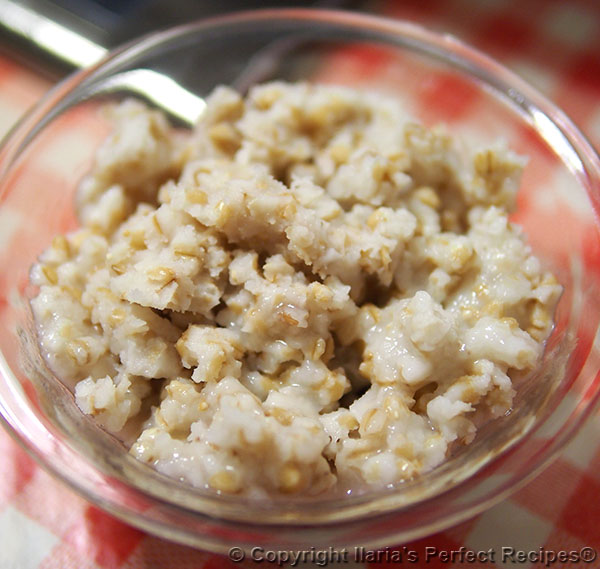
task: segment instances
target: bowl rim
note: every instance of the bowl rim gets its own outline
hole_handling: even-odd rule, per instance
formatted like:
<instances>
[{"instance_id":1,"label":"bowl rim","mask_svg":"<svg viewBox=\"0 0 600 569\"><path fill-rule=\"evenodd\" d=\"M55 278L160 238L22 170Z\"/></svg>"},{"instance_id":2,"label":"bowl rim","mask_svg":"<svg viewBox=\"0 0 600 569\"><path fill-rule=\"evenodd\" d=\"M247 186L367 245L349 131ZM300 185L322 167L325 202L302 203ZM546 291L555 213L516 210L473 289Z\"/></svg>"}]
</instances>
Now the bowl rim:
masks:
<instances>
[{"instance_id":1,"label":"bowl rim","mask_svg":"<svg viewBox=\"0 0 600 569\"><path fill-rule=\"evenodd\" d=\"M0 146L0 184L4 179L12 165L38 129L53 118L52 110L60 109L60 103L66 95L120 66L126 60L138 57L173 39L232 24L251 24L255 22L275 21L312 22L326 25L335 24L358 30L368 28L372 33L404 38L406 46L445 61L452 55L452 63L470 75L477 71L480 79L505 94L515 107L536 120L536 127L547 142L554 148L558 139L567 150L568 166L586 190L595 212L596 220L600 217L600 158L591 144L564 112L517 75L493 59L449 34L439 34L415 23L342 10L278 8L238 12L195 21L145 35L109 52L91 67L74 72L51 89L8 133ZM121 505L106 500L78 478L66 474L63 463L52 463L18 423L18 419L0 399L0 420L25 449L47 470L89 501L98 504L132 524L155 533L159 525L161 533L181 542L197 545L199 540L177 534L169 535L170 528L162 526L157 520L150 523ZM600 402L600 382L596 381L596 390L587 405L544 450L536 468L515 474L478 503L463 504L463 509L437 523L436 531L473 516L503 499L534 477L555 458ZM470 477L451 488L404 508L387 511L383 504L368 511L371 516L385 516L425 505L444 496L452 496L469 484ZM526 434L477 472L481 476L500 460L508 458L533 437L544 423L539 421ZM161 501L156 495L138 487L130 487L142 500ZM2 380L12 377L12 381L19 382L2 359L0 366ZM431 533L430 529L419 527L405 534L411 539ZM285 518L273 520L268 524L306 525L302 522ZM579 173L582 167L596 183L593 187ZM349 523L366 519L363 512L358 518L349 516ZM329 504L336 504L340 498L320 500ZM213 542L200 544L210 549L216 548ZM202 512L190 510L190 515L203 516ZM389 499L389 493L384 493L378 501ZM66 457L75 451L65 447ZM172 502L164 501L163 506L173 507ZM600 341L596 339L592 348L597 349ZM225 498L217 495L219 502Z\"/></svg>"}]
</instances>

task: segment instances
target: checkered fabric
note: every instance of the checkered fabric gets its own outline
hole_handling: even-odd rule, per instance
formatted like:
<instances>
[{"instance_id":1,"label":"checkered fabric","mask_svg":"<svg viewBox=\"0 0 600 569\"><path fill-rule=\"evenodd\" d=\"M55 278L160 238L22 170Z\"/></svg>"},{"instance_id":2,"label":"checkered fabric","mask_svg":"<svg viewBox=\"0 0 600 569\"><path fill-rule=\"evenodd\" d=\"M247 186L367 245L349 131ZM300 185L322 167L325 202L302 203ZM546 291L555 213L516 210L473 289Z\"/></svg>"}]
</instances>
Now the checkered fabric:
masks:
<instances>
[{"instance_id":1,"label":"checkered fabric","mask_svg":"<svg viewBox=\"0 0 600 569\"><path fill-rule=\"evenodd\" d=\"M596 146L600 148L600 3L595 0L385 0L367 5L370 11L420 23L432 29L450 33L482 49L529 80L570 115ZM503 547L525 552L587 552L600 549L600 415L594 416L556 462L519 492L476 518L441 533L386 551L377 559L367 558L342 564L348 567L380 567L391 565L434 568L463 567L477 568L504 567L537 568L547 566L552 559L519 560L517 553L502 560ZM220 569L255 566L250 560L237 565L226 558L170 543L136 530L93 507L47 474L0 428L0 569ZM0 130L3 134L50 86L48 82L0 54ZM458 118L471 105L470 92L464 85L433 84L429 96L434 97L441 90L455 93L454 112ZM365 74L377 64L379 73L385 73L384 63L363 53L357 59L346 58L345 65L358 65ZM0 210L0 245L11 240L11 222ZM587 563L556 560L551 567L600 567L600 558ZM454 550L455 559L447 559Z\"/></svg>"}]
</instances>

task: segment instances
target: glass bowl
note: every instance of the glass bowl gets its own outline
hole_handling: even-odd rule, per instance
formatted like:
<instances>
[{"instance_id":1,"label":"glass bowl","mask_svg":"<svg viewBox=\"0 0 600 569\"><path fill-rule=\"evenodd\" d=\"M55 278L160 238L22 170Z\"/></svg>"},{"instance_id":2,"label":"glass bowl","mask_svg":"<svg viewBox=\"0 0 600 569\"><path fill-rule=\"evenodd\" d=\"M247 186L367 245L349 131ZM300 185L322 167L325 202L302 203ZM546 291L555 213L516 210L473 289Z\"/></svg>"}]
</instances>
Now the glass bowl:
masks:
<instances>
[{"instance_id":1,"label":"glass bowl","mask_svg":"<svg viewBox=\"0 0 600 569\"><path fill-rule=\"evenodd\" d=\"M108 55L99 64L70 76L54 88L11 132L0 151L0 214L4 236L0 244L0 339L1 349L0 410L2 421L45 468L90 501L141 529L187 544L219 552L234 546L293 550L361 545L371 547L397 544L441 530L492 506L540 472L572 437L592 411L600 393L598 340L600 275L598 222L600 166L596 152L564 114L510 71L451 37L432 33L414 25L351 13L292 9L242 13L194 23L149 35ZM395 489L339 498L292 499L258 503L194 490L161 475L132 458L120 442L94 425L76 406L72 395L44 366L37 349L28 300L34 292L28 281L29 266L56 235L75 228L74 193L109 125L99 109L106 102L134 96L162 109L176 126L186 127L203 110L204 98L216 84L231 84L244 92L250 85L275 78L350 85L386 92L402 99L415 118L428 125L444 122L450 131L484 143L504 139L512 149L529 157L513 220L522 225L537 256L554 272L565 289L556 311L556 324L537 372L520 386L512 413L482 425L474 442L453 454L444 465Z\"/></svg>"}]
</instances>

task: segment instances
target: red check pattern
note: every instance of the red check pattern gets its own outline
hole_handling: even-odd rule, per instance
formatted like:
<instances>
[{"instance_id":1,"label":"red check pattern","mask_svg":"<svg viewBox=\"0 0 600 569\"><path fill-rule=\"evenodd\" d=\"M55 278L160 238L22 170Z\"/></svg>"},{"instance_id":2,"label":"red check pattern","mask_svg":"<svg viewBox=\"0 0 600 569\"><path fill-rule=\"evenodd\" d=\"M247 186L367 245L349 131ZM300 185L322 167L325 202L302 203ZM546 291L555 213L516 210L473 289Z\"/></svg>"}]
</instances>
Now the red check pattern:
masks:
<instances>
[{"instance_id":1,"label":"red check pattern","mask_svg":"<svg viewBox=\"0 0 600 569\"><path fill-rule=\"evenodd\" d=\"M367 5L370 11L423 24L434 30L448 32L485 51L525 77L568 113L596 146L600 148L600 4L594 0L385 0ZM0 431L0 567L4 569L218 569L256 565L249 561L236 565L224 557L201 552L144 534L90 505L45 473L4 431ZM500 558L503 546L525 551L579 551L588 546L600 552L600 415L596 414L553 465L516 494L478 517L444 532L395 548L405 556L401 566L436 568L544 567L544 562L526 561L516 565ZM4 133L49 87L49 83L5 57L0 55L0 132ZM444 120L460 120L465 113L476 112L477 98L469 85L441 75L426 86L421 101L430 108L440 93L454 93L445 108ZM386 74L386 63L379 53L364 51L347 55L336 67L338 73ZM459 551L462 546L475 553L495 551L494 558L449 562L431 552ZM11 220L0 212L0 243L11 241ZM549 173L541 171L528 174L540 185ZM381 567L389 565L384 558L378 562L363 562L357 566ZM553 567L575 567L579 564L556 561ZM562 245L548 241L533 246L553 247ZM407 552L414 552L420 561L412 564ZM599 259L600 251L589 251L590 259ZM600 567L599 559L580 566ZM70 227L74 220L65 218L59 224ZM539 224L545 222L542 208ZM523 141L531 135L524 130Z\"/></svg>"}]
</instances>

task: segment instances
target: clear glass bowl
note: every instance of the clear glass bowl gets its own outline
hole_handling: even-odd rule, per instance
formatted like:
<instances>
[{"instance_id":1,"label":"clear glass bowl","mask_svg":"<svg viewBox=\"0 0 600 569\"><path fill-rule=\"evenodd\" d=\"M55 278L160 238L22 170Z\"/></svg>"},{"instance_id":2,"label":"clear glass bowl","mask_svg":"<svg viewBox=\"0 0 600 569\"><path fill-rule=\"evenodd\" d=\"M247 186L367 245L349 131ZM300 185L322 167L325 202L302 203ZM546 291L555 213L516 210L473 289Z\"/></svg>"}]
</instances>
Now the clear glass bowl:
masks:
<instances>
[{"instance_id":1,"label":"clear glass bowl","mask_svg":"<svg viewBox=\"0 0 600 569\"><path fill-rule=\"evenodd\" d=\"M493 505L541 471L571 439L593 409L600 393L598 340L600 275L598 222L600 166L597 154L564 114L507 69L449 36L434 34L414 25L344 12L287 10L246 13L195 23L151 35L114 52L93 68L74 74L54 88L11 132L0 151L0 213L5 237L0 244L0 340L1 348L0 411L4 425L49 471L92 502L136 526L176 541L216 551L226 551L230 546L293 549L396 544L443 529ZM444 121L451 132L490 142L503 137L515 151L530 156L514 220L523 226L537 255L557 276L565 289L556 313L556 325L537 373L520 386L512 414L483 425L473 443L455 453L443 466L394 490L335 499L306 500L301 498L258 504L195 490L168 479L132 458L120 443L79 412L69 391L45 368L38 352L27 300L32 294L27 275L32 262L55 235L76 227L73 204L74 192L108 127L98 108L106 102L134 95L166 111L175 124L186 124L202 110L203 98L217 83L228 84L244 90L254 83L276 78L346 84L387 92L404 100L410 112L427 125Z\"/></svg>"}]
</instances>

